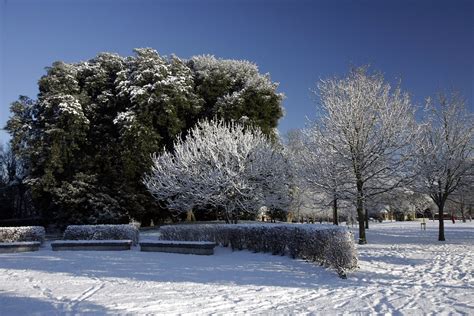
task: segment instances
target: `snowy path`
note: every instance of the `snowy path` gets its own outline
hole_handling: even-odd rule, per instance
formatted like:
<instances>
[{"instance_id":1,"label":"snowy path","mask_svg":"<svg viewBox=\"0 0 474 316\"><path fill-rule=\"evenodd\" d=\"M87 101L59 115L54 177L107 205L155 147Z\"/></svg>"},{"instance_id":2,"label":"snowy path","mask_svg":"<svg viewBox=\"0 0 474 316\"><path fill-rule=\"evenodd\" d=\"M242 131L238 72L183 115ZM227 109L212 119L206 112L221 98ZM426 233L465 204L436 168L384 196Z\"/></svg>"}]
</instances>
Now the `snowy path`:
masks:
<instances>
[{"instance_id":1,"label":"snowy path","mask_svg":"<svg viewBox=\"0 0 474 316\"><path fill-rule=\"evenodd\" d=\"M112 252L53 252L46 247L35 253L0 254L0 315L85 313L94 314L110 313L209 314L248 313L257 314L333 314L337 313L422 315L427 313L446 314L474 314L474 223L447 223L446 243L436 242L437 224L429 222L426 231L419 231L419 223L392 223L374 224L368 232L369 245L359 246L360 269L345 280L339 279L336 274L305 262L284 257L246 252L233 252L224 248L217 248L215 256L200 256L158 253L141 253L136 251Z\"/></svg>"}]
</instances>

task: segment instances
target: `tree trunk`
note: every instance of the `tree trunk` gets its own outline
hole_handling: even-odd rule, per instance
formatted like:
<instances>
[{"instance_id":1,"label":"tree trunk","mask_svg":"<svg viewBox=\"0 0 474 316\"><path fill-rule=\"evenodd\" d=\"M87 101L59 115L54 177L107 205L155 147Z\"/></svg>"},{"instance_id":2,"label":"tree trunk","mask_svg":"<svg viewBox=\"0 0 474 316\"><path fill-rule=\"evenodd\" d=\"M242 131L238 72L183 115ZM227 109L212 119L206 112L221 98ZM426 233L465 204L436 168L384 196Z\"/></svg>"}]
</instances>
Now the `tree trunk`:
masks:
<instances>
[{"instance_id":1,"label":"tree trunk","mask_svg":"<svg viewBox=\"0 0 474 316\"><path fill-rule=\"evenodd\" d=\"M438 205L439 213L439 235L438 240L441 241L445 241L444 226L444 201L443 201Z\"/></svg>"},{"instance_id":2,"label":"tree trunk","mask_svg":"<svg viewBox=\"0 0 474 316\"><path fill-rule=\"evenodd\" d=\"M231 221L228 210L226 208L225 211L225 220L226 224L231 224Z\"/></svg>"},{"instance_id":3,"label":"tree trunk","mask_svg":"<svg viewBox=\"0 0 474 316\"><path fill-rule=\"evenodd\" d=\"M357 199L356 203L358 220L359 224L359 238L358 243L361 244L367 244L366 233L365 235L364 214L364 204L363 197L364 199L363 192L363 185L362 181L357 181Z\"/></svg>"},{"instance_id":4,"label":"tree trunk","mask_svg":"<svg viewBox=\"0 0 474 316\"><path fill-rule=\"evenodd\" d=\"M367 208L364 208L364 215L365 225L365 229L369 229L369 219L368 212Z\"/></svg>"},{"instance_id":5,"label":"tree trunk","mask_svg":"<svg viewBox=\"0 0 474 316\"><path fill-rule=\"evenodd\" d=\"M333 203L333 223L334 225L338 225L339 224L338 219L338 211L337 198L334 198Z\"/></svg>"}]
</instances>

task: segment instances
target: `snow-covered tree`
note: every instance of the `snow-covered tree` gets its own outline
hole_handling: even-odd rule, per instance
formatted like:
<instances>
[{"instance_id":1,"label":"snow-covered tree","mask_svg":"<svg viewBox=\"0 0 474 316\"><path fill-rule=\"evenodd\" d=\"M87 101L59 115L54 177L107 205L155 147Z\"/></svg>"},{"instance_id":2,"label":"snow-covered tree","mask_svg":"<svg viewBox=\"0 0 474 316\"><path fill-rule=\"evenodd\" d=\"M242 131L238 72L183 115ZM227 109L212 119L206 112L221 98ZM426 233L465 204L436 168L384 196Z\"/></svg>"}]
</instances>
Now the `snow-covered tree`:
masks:
<instances>
[{"instance_id":1,"label":"snow-covered tree","mask_svg":"<svg viewBox=\"0 0 474 316\"><path fill-rule=\"evenodd\" d=\"M417 216L421 216L425 217L427 211L429 211L428 217L429 216L433 217L436 206L428 195L417 192L411 190L407 190L402 198L406 199L409 204Z\"/></svg>"},{"instance_id":2,"label":"snow-covered tree","mask_svg":"<svg viewBox=\"0 0 474 316\"><path fill-rule=\"evenodd\" d=\"M345 166L337 159L336 152L333 148L324 143L324 136L316 125L300 131L299 145L295 144L291 145L292 151L291 160L293 163L293 170L301 185L305 190L313 192L315 196L315 200L319 200L319 204L326 205L331 205L333 212L333 224L338 225L338 203L342 200L347 197L347 174Z\"/></svg>"},{"instance_id":3,"label":"snow-covered tree","mask_svg":"<svg viewBox=\"0 0 474 316\"><path fill-rule=\"evenodd\" d=\"M422 136L417 144L417 167L419 176L416 185L417 191L428 194L437 206L439 215L439 241L445 241L443 213L448 198L465 188L473 178L474 163L474 122L472 113L466 111L463 99L458 95L454 93L450 95L439 94L436 103L429 98L427 104L427 116L422 128Z\"/></svg>"},{"instance_id":4,"label":"snow-covered tree","mask_svg":"<svg viewBox=\"0 0 474 316\"><path fill-rule=\"evenodd\" d=\"M301 156L300 155L303 149L304 149L302 143L303 136L300 129L295 129L287 132L285 136L285 152L289 163L292 176L292 180L290 184L290 192L291 200L289 212L292 214L289 214L291 220L300 221L301 219L301 212L305 203L305 197L306 189L305 184L297 174L296 172L298 164L298 160L294 158Z\"/></svg>"},{"instance_id":5,"label":"snow-covered tree","mask_svg":"<svg viewBox=\"0 0 474 316\"><path fill-rule=\"evenodd\" d=\"M227 123L221 120L205 121L199 123L191 129L185 139L178 138L174 146L173 152L167 151L153 156L153 169L144 179L144 183L157 200L165 202L167 207L177 212L186 212L195 209L210 206L224 211L224 217L227 222L236 222L242 215L249 214L255 218L261 206L278 209L286 210L289 204L288 167L286 159L262 133L258 128L245 127L241 124L233 122Z\"/></svg>"},{"instance_id":6,"label":"snow-covered tree","mask_svg":"<svg viewBox=\"0 0 474 316\"><path fill-rule=\"evenodd\" d=\"M365 232L364 217L364 201L372 196L389 191L401 185L407 178L407 171L411 161L410 153L415 136L414 110L411 104L408 94L402 92L399 87L392 89L390 85L385 82L382 74L370 74L366 68L355 68L345 78L332 78L319 81L317 93L320 98L319 115L314 124L315 129L321 137L318 141L322 151L329 152L333 165L339 170L344 170L351 187L347 192L353 191L359 224L359 244L367 243Z\"/></svg>"},{"instance_id":7,"label":"snow-covered tree","mask_svg":"<svg viewBox=\"0 0 474 316\"><path fill-rule=\"evenodd\" d=\"M474 208L474 179L471 179L465 182L467 183L461 187L457 192L453 193L451 197L448 198L449 204L453 207L458 211L458 215L460 215L463 222L466 222L468 219L472 221L472 212ZM474 169L474 166L471 168Z\"/></svg>"}]
</instances>

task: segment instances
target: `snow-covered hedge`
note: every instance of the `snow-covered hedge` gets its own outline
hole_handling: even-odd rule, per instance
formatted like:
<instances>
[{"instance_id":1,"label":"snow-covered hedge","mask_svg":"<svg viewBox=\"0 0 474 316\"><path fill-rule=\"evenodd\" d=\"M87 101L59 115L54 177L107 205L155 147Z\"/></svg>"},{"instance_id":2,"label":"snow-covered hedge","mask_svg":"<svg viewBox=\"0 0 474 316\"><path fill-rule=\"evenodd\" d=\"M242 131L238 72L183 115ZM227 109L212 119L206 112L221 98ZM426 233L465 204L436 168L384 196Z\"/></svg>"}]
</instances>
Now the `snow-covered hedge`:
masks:
<instances>
[{"instance_id":1,"label":"snow-covered hedge","mask_svg":"<svg viewBox=\"0 0 474 316\"><path fill-rule=\"evenodd\" d=\"M69 225L66 229L64 233L63 239L68 240L131 240L135 246L139 240L139 232L138 228L133 225Z\"/></svg>"},{"instance_id":2,"label":"snow-covered hedge","mask_svg":"<svg viewBox=\"0 0 474 316\"><path fill-rule=\"evenodd\" d=\"M354 243L352 233L345 228L337 226L315 225L307 224L303 225L295 224L240 224L236 225L216 224L198 224L196 225L180 225L164 226L160 228L161 239L168 240L213 241L224 246L230 245L233 249L246 249L257 252L270 252L275 255L288 255L294 258L302 258L335 269L343 278L346 272L353 270L357 267L357 254Z\"/></svg>"},{"instance_id":3,"label":"snow-covered hedge","mask_svg":"<svg viewBox=\"0 0 474 316\"><path fill-rule=\"evenodd\" d=\"M29 241L27 242L34 241L43 242L45 237L45 231L44 227L40 226L23 226L19 227L0 227L0 242L18 242Z\"/></svg>"}]
</instances>

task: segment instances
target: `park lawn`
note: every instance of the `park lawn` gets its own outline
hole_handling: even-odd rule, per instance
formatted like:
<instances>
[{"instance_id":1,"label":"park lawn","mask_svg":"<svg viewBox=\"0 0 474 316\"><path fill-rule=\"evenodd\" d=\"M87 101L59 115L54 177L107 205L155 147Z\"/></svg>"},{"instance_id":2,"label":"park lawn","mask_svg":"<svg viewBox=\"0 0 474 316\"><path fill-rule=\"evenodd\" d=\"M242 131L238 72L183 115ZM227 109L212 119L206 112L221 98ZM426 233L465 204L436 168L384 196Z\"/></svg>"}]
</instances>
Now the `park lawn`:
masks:
<instances>
[{"instance_id":1,"label":"park lawn","mask_svg":"<svg viewBox=\"0 0 474 316\"><path fill-rule=\"evenodd\" d=\"M426 231L420 230L420 222L396 222L372 223L367 235L369 244L358 246L360 269L348 275L348 280L340 279L335 272L301 260L244 251L233 251L218 246L213 256L204 256L158 253L143 253L136 250L111 252L78 251L72 252L52 252L47 242L37 253L0 254L0 315L84 313L93 314L117 313L204 314L252 313L257 314L355 313L360 314L388 313L413 315L430 313L443 314L457 313L474 315L474 223L446 222L446 242L437 242L437 222L429 221ZM156 231L142 232L142 238L156 238Z\"/></svg>"}]
</instances>

